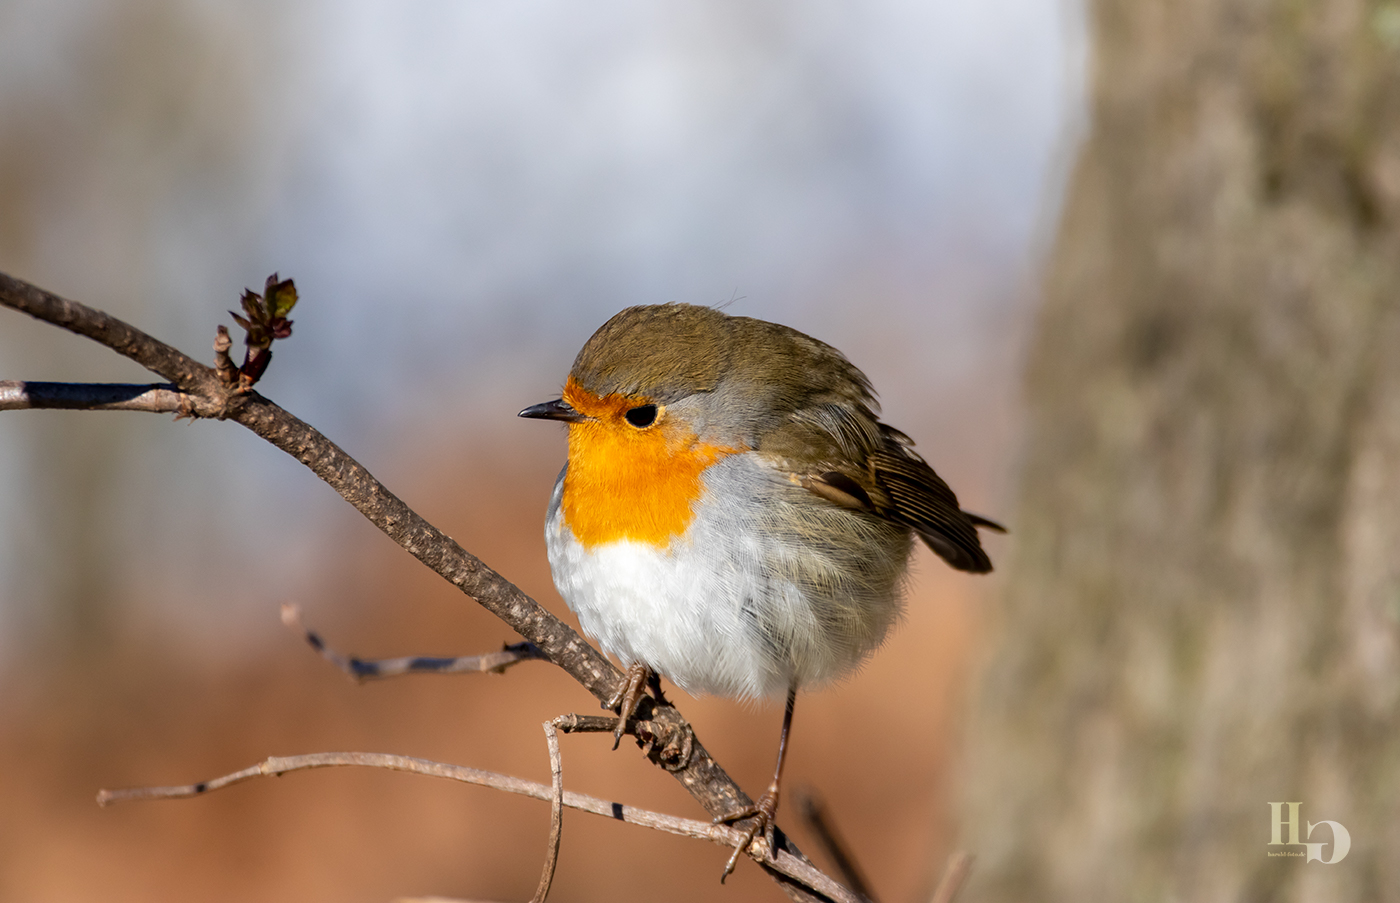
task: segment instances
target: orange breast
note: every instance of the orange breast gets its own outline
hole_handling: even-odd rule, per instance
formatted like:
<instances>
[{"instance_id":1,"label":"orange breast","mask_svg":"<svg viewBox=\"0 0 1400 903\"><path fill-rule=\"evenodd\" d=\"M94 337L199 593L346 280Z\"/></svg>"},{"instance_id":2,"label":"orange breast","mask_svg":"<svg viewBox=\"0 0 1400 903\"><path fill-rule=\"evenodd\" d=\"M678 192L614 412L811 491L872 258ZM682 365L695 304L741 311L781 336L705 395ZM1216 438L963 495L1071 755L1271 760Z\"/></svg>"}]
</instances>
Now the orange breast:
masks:
<instances>
[{"instance_id":1,"label":"orange breast","mask_svg":"<svg viewBox=\"0 0 1400 903\"><path fill-rule=\"evenodd\" d=\"M686 530L694 516L692 505L701 493L701 474L709 466L738 449L697 442L691 429L663 415L653 427L640 431L626 422L623 415L632 407L646 401L617 395L594 396L570 380L564 392L565 401L594 419L569 425L568 467L561 498L564 521L585 548L627 539L663 548Z\"/></svg>"}]
</instances>

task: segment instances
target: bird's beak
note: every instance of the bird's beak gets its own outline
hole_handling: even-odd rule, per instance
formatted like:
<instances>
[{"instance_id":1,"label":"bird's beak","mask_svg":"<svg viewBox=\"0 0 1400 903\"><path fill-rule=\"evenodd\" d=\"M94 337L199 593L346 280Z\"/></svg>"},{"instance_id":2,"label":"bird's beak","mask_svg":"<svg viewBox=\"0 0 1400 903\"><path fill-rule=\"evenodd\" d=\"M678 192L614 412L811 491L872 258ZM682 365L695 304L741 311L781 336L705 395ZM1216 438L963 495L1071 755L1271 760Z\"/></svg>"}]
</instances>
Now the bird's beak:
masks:
<instances>
[{"instance_id":1,"label":"bird's beak","mask_svg":"<svg viewBox=\"0 0 1400 903\"><path fill-rule=\"evenodd\" d=\"M531 406L519 412L518 416L523 418L538 419L548 419L576 423L586 420L586 416L561 399L557 399Z\"/></svg>"}]
</instances>

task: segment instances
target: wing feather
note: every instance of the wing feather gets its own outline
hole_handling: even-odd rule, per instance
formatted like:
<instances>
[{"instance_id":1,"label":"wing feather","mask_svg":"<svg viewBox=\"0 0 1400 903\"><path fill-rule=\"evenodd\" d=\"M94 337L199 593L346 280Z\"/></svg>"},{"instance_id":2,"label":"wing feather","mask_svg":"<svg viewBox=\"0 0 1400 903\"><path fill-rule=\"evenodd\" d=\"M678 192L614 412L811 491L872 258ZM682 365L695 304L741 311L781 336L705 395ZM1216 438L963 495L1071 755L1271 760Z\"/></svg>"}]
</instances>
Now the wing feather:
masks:
<instances>
[{"instance_id":1,"label":"wing feather","mask_svg":"<svg viewBox=\"0 0 1400 903\"><path fill-rule=\"evenodd\" d=\"M913 528L931 549L956 569L977 573L992 571L992 563L981 546L976 524L969 515L961 510L955 494L925 461L901 443L891 442L883 449L871 455L869 463L876 482L890 499L890 509L881 513L893 520Z\"/></svg>"},{"instance_id":2,"label":"wing feather","mask_svg":"<svg viewBox=\"0 0 1400 903\"><path fill-rule=\"evenodd\" d=\"M847 404L827 403L808 406L793 414L789 432L784 433L785 447L807 451L826 449L797 476L800 484L818 496L843 507L866 510L879 517L912 528L931 549L956 569L979 573L989 572L993 565L980 544L978 527L1004 531L997 523L961 510L955 493L912 448L914 442L899 430L879 422L870 411ZM786 457L790 467L797 455Z\"/></svg>"}]
</instances>

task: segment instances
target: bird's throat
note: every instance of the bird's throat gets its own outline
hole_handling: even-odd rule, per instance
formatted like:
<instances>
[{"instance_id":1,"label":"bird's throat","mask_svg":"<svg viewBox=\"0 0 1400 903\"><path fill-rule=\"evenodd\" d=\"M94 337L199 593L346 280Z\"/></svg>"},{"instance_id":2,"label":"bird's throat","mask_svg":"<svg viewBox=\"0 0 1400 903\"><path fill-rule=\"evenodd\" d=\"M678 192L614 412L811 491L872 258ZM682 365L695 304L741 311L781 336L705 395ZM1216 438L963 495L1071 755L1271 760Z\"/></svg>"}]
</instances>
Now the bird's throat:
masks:
<instances>
[{"instance_id":1,"label":"bird's throat","mask_svg":"<svg viewBox=\"0 0 1400 903\"><path fill-rule=\"evenodd\" d=\"M570 425L568 465L562 495L563 520L581 544L590 547L627 540L664 548L687 530L694 516L694 504L701 494L703 471L737 449L699 443L670 431L628 431L607 423L592 421Z\"/></svg>"}]
</instances>

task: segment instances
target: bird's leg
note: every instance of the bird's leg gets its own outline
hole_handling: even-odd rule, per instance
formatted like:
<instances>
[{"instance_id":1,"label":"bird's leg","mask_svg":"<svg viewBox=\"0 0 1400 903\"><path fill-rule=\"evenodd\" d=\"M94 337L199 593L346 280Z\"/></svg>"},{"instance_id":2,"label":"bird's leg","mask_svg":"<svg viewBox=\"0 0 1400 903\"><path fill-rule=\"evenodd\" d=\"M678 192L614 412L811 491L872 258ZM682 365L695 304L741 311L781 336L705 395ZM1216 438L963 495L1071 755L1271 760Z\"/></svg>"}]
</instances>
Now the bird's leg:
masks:
<instances>
[{"instance_id":1,"label":"bird's leg","mask_svg":"<svg viewBox=\"0 0 1400 903\"><path fill-rule=\"evenodd\" d=\"M795 702L796 688L794 684L788 692L777 758L773 780L755 805L714 819L715 823L727 823L751 817L754 821L746 831L727 863L721 877L721 884L734 869L740 856L761 832L767 837L770 850L774 848L773 827L779 800L780 786Z\"/></svg>"},{"instance_id":2,"label":"bird's leg","mask_svg":"<svg viewBox=\"0 0 1400 903\"><path fill-rule=\"evenodd\" d=\"M648 677L647 684L653 695L656 701L660 705L667 706L671 705L663 693L660 675L651 670Z\"/></svg>"},{"instance_id":3,"label":"bird's leg","mask_svg":"<svg viewBox=\"0 0 1400 903\"><path fill-rule=\"evenodd\" d=\"M631 664L627 671L627 680L621 693L605 705L606 708L618 708L619 716L614 732L614 751L618 748L628 722L634 715L643 693L643 689L652 673L650 668L642 664Z\"/></svg>"}]
</instances>

